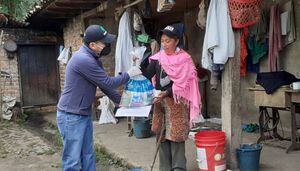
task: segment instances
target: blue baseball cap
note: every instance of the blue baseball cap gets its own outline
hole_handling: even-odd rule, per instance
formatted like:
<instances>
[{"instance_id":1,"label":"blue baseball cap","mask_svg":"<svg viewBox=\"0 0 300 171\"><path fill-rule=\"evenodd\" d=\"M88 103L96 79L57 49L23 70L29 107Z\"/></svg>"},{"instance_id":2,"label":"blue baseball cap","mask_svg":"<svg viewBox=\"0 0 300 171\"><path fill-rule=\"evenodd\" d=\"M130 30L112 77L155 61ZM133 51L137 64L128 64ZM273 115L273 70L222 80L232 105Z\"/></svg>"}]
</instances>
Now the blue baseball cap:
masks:
<instances>
[{"instance_id":1,"label":"blue baseball cap","mask_svg":"<svg viewBox=\"0 0 300 171\"><path fill-rule=\"evenodd\" d=\"M116 37L116 35L110 34L101 26L99 25L90 25L85 31L83 38L83 41L88 44L92 42L95 42L100 41L104 43L111 43L115 41Z\"/></svg>"}]
</instances>

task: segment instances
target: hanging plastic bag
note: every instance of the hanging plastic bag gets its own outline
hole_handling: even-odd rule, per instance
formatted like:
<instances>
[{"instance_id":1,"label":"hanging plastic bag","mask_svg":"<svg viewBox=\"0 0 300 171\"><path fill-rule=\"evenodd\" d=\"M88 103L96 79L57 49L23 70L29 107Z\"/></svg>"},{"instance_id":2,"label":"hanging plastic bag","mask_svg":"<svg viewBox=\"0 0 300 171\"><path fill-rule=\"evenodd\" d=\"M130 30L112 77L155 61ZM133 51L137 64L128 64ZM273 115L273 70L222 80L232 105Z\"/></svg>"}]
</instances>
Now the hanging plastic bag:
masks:
<instances>
[{"instance_id":1,"label":"hanging plastic bag","mask_svg":"<svg viewBox=\"0 0 300 171\"><path fill-rule=\"evenodd\" d=\"M101 110L101 116L100 114L99 124L107 124L111 123L115 124L117 123L117 119L114 116L114 112L113 112L115 107L114 103L106 96L102 97L99 101L100 101L100 105L96 108L100 110Z\"/></svg>"},{"instance_id":2,"label":"hanging plastic bag","mask_svg":"<svg viewBox=\"0 0 300 171\"><path fill-rule=\"evenodd\" d=\"M147 78L142 75L138 75L129 80L129 81L125 86L122 96L120 104L120 106L125 107L138 107L150 105L153 103L154 92L154 88L152 84ZM140 47L135 47L130 53L131 57L134 58L138 58L137 62L138 66L140 62L146 49L145 45Z\"/></svg>"},{"instance_id":3,"label":"hanging plastic bag","mask_svg":"<svg viewBox=\"0 0 300 171\"><path fill-rule=\"evenodd\" d=\"M65 64L67 64L68 61L71 55L71 47L66 48L66 46L60 54L58 58L56 59L59 61Z\"/></svg>"}]
</instances>

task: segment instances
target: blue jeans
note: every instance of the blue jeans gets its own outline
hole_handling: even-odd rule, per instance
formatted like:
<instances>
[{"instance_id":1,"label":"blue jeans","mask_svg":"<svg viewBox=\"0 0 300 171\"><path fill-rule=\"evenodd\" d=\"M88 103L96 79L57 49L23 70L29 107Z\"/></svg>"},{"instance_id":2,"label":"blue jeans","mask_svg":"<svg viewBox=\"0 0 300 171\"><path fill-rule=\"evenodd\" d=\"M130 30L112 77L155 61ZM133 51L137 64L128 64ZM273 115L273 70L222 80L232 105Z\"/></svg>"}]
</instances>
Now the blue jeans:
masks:
<instances>
[{"instance_id":1,"label":"blue jeans","mask_svg":"<svg viewBox=\"0 0 300 171\"><path fill-rule=\"evenodd\" d=\"M59 131L63 141L62 164L62 171L95 171L96 169L95 162L95 158L93 146L93 128L91 115L85 116L87 115L80 115L58 111L57 112L57 123Z\"/></svg>"}]
</instances>

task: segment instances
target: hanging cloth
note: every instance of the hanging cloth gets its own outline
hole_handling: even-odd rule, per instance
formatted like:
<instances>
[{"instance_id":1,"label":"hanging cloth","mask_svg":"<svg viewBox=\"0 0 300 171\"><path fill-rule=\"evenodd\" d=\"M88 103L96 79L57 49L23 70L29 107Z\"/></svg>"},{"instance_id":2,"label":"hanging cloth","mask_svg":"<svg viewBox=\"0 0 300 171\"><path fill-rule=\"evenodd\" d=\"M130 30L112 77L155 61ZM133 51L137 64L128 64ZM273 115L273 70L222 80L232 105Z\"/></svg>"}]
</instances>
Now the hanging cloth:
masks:
<instances>
[{"instance_id":1,"label":"hanging cloth","mask_svg":"<svg viewBox=\"0 0 300 171\"><path fill-rule=\"evenodd\" d=\"M279 51L281 51L283 46L281 36L281 31L280 12L279 5L277 4L272 6L271 7L270 12L270 16L269 35L269 48L268 61L269 71L272 72L277 71L278 69L277 65L277 61L279 57Z\"/></svg>"},{"instance_id":2,"label":"hanging cloth","mask_svg":"<svg viewBox=\"0 0 300 171\"><path fill-rule=\"evenodd\" d=\"M247 58L248 54L247 49L247 41L248 33L248 29L246 26L243 30L240 41L241 48L240 49L240 76L246 76L247 66Z\"/></svg>"},{"instance_id":3,"label":"hanging cloth","mask_svg":"<svg viewBox=\"0 0 300 171\"><path fill-rule=\"evenodd\" d=\"M234 36L229 15L228 8L227 0L211 0L207 14L206 29L203 45L202 58L202 64L203 68L207 69L212 70L212 64L225 64L229 57L234 57L235 43Z\"/></svg>"},{"instance_id":4,"label":"hanging cloth","mask_svg":"<svg viewBox=\"0 0 300 171\"><path fill-rule=\"evenodd\" d=\"M295 41L296 39L295 19L294 14L294 8L293 3L291 0L281 5L281 7L280 7L282 12L280 18L281 16L281 25L283 38L283 42L284 46L285 46Z\"/></svg>"},{"instance_id":5,"label":"hanging cloth","mask_svg":"<svg viewBox=\"0 0 300 171\"><path fill-rule=\"evenodd\" d=\"M201 29L205 29L206 21L206 17L205 4L205 0L202 0L199 5L199 9L198 16L196 22L199 28L200 27Z\"/></svg>"},{"instance_id":6,"label":"hanging cloth","mask_svg":"<svg viewBox=\"0 0 300 171\"><path fill-rule=\"evenodd\" d=\"M129 52L133 49L132 37L131 35L130 20L128 11L125 11L120 20L119 26L118 35L116 46L115 61L115 75L116 77L119 73L120 72L127 72L133 64L132 59L131 60L129 56Z\"/></svg>"}]
</instances>

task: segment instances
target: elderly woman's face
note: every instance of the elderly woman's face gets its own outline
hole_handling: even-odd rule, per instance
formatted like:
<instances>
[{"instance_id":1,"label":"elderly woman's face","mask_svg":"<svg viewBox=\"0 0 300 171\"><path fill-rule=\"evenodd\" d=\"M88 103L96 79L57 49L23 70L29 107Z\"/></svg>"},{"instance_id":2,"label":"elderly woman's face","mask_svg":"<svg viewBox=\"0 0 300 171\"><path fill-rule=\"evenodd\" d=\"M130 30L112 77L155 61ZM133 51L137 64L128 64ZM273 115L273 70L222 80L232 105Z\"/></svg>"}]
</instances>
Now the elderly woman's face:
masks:
<instances>
[{"instance_id":1,"label":"elderly woman's face","mask_svg":"<svg viewBox=\"0 0 300 171\"><path fill-rule=\"evenodd\" d=\"M163 34L161 38L161 43L164 50L166 54L170 55L174 53L176 50L176 48L178 44L179 40L177 39L171 38L164 34Z\"/></svg>"}]
</instances>

